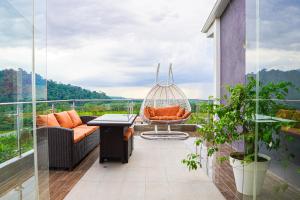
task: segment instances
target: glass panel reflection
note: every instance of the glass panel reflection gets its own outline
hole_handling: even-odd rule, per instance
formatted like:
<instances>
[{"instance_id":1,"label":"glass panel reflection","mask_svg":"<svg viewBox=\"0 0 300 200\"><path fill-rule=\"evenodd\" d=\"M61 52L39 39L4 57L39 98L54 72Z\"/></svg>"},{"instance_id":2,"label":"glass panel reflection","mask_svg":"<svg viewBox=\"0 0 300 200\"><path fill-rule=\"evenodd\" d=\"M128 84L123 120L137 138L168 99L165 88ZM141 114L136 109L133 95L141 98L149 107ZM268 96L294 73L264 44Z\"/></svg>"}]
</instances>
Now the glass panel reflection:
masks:
<instances>
[{"instance_id":1,"label":"glass panel reflection","mask_svg":"<svg viewBox=\"0 0 300 200\"><path fill-rule=\"evenodd\" d=\"M255 77L257 81L261 83L256 89L257 95L257 116L264 119L257 122L257 127L255 136L256 148L255 158L259 161L263 155L269 156L270 162L267 167L266 175L263 181L262 187L253 192L253 196L258 197L255 199L300 199L300 176L299 171L300 165L299 155L300 140L299 117L300 111L300 94L299 90L300 84L300 48L299 44L300 36L300 2L292 0L285 1L279 0L262 0L258 1L248 1L247 28L247 64L246 62L247 73ZM263 162L257 162L255 170L257 174L260 174L260 166ZM258 177L254 182L255 187L259 185ZM274 93L271 95L265 95L267 90ZM280 93L274 92L281 89Z\"/></svg>"}]
</instances>

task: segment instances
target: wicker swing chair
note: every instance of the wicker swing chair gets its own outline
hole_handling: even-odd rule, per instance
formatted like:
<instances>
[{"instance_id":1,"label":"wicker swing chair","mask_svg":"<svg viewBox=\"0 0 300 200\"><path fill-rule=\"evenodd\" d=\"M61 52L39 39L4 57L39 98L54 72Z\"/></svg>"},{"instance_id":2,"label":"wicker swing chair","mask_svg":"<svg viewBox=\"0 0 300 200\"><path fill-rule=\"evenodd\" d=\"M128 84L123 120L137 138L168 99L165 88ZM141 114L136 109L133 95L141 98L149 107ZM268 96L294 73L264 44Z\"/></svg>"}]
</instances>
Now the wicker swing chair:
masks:
<instances>
[{"instance_id":1,"label":"wicker swing chair","mask_svg":"<svg viewBox=\"0 0 300 200\"><path fill-rule=\"evenodd\" d=\"M142 118L146 123L155 125L155 130L153 131L142 132L141 137L148 139L185 139L189 137L187 133L179 131L171 131L170 124L179 124L183 123L189 119L191 112L191 107L189 102L187 98L180 88L174 84L172 66L170 63L168 80L166 84L158 81L159 72L160 64L158 64L156 75L156 82L152 89L151 89L146 97L143 102L140 110L140 114ZM158 131L157 125L165 123L168 127L168 131Z\"/></svg>"}]
</instances>

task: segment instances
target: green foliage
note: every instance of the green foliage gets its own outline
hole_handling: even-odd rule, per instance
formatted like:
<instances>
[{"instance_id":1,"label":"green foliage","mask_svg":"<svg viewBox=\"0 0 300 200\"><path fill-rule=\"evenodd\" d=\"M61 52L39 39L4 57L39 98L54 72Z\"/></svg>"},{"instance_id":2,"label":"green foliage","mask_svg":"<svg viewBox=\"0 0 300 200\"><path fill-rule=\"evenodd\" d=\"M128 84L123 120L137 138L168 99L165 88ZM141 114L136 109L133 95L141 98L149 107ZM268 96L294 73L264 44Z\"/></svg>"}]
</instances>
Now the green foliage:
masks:
<instances>
[{"instance_id":1,"label":"green foliage","mask_svg":"<svg viewBox=\"0 0 300 200\"><path fill-rule=\"evenodd\" d=\"M57 82L48 79L47 84L47 88L48 92L47 97L48 95L48 100L58 100L77 99L109 99L109 98L105 93L101 92L92 91L76 86L68 84L57 83Z\"/></svg>"},{"instance_id":2,"label":"green foliage","mask_svg":"<svg viewBox=\"0 0 300 200\"><path fill-rule=\"evenodd\" d=\"M37 99L46 99L47 95L48 100L55 100L78 99L111 99L105 93L101 92L92 91L76 86L68 84L58 83L51 80L47 80L41 76L37 74L36 77ZM16 70L12 69L5 69L0 71L0 91L1 95L0 98L0 102L6 102L27 101L31 101L32 91L31 93L32 85L32 74L25 71L21 69ZM21 91L21 94L16 92ZM46 95L46 91L49 93Z\"/></svg>"},{"instance_id":3,"label":"green foliage","mask_svg":"<svg viewBox=\"0 0 300 200\"><path fill-rule=\"evenodd\" d=\"M232 87L227 86L228 96L225 96L221 99L216 99L214 103L209 102L201 105L201 109L206 111L209 115L214 116L214 120L212 117L208 118L206 123L199 130L204 141L209 144L208 149L208 156L211 156L219 150L218 146L226 143L231 144L235 141L240 140L244 140L245 144L244 155L244 161L250 162L254 161L255 155L255 142L259 142L269 150L275 149L276 150L280 147L281 143L278 135L281 125L288 125L282 122L266 123L257 123L256 118L257 113L269 116L274 116L275 114L282 105L277 101L273 100L274 98L279 99L284 99L288 92L289 87L293 86L290 82L269 83L264 86L261 82L257 83L253 77L249 77L246 85L238 84ZM200 159L196 156L188 155L184 163L190 168L194 169L193 164L197 161L192 161L192 159Z\"/></svg>"},{"instance_id":4,"label":"green foliage","mask_svg":"<svg viewBox=\"0 0 300 200\"><path fill-rule=\"evenodd\" d=\"M187 159L183 159L182 162L183 164L187 165L189 170L196 170L198 166L199 162L197 160L198 155L196 154L190 153L192 154L188 154L187 157Z\"/></svg>"},{"instance_id":5,"label":"green foliage","mask_svg":"<svg viewBox=\"0 0 300 200\"><path fill-rule=\"evenodd\" d=\"M17 146L17 140L16 135L8 135L10 136L0 137L0 163L1 163L12 158L17 156L18 155ZM32 149L33 147L33 141L31 131L26 130L22 133L20 142L21 144L21 149L22 153L26 152Z\"/></svg>"}]
</instances>

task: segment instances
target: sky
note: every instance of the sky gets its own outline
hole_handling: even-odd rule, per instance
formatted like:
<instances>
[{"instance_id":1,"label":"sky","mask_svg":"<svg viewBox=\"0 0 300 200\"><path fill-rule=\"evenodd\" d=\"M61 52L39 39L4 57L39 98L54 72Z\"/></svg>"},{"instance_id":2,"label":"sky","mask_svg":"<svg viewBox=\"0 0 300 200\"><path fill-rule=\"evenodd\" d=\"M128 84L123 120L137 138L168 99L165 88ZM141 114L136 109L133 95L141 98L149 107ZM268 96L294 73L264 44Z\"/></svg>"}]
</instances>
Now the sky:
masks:
<instances>
[{"instance_id":1,"label":"sky","mask_svg":"<svg viewBox=\"0 0 300 200\"><path fill-rule=\"evenodd\" d=\"M259 70L264 69L270 70L274 69L283 71L296 70L300 70L300 36L299 32L300 22L300 0L259 0L259 12L260 16L258 21L259 27L259 35L256 34L257 19L256 16L256 1L250 1L248 0L246 6L246 22L247 26L246 31L247 38L246 65L246 69L247 73L256 72ZM255 48L256 42L258 40L259 49ZM257 58L259 65L257 66Z\"/></svg>"},{"instance_id":2,"label":"sky","mask_svg":"<svg viewBox=\"0 0 300 200\"><path fill-rule=\"evenodd\" d=\"M189 98L198 98L205 99L213 93L213 72L212 41L206 38L201 29L213 6L214 0L189 0L185 1L179 0L161 0L157 1L146 0L52 0L48 2L48 24L47 65L47 75L49 79L81 86L92 90L103 91L111 96L120 96L134 98L144 98L154 83L157 64L161 63L161 72L160 81L167 80L166 75L168 71L169 63L173 64L174 77L175 81L183 90Z\"/></svg>"},{"instance_id":3,"label":"sky","mask_svg":"<svg viewBox=\"0 0 300 200\"><path fill-rule=\"evenodd\" d=\"M213 41L200 32L216 0L124 0L48 0L47 9L47 21L45 15L46 1L36 1L36 69L39 74L55 81L79 86L96 91L102 91L111 96L119 96L133 98L144 98L154 84L157 63L161 63L161 72L159 80L166 80L169 63L173 64L175 83L179 85L189 98L195 98L206 99L213 94ZM260 9L259 52L255 47L255 26L256 26L254 5L255 1L247 1L247 34L246 69L247 73L256 72L256 57L258 52L260 68L286 70L299 69L300 63L300 36L299 32L300 22L300 2L296 0L260 0ZM7 68L21 68L30 72L32 64L32 5L26 0L2 0L0 4L0 56L0 69Z\"/></svg>"}]
</instances>

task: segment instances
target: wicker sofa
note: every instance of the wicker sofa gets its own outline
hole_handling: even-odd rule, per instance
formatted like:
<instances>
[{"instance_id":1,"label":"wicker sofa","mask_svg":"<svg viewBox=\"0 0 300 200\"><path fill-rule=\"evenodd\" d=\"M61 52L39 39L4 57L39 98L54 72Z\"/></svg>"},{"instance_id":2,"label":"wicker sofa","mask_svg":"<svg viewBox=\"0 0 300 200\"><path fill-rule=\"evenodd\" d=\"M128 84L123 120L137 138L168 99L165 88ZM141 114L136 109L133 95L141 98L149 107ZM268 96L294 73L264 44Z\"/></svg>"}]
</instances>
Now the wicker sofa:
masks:
<instances>
[{"instance_id":1,"label":"wicker sofa","mask_svg":"<svg viewBox=\"0 0 300 200\"><path fill-rule=\"evenodd\" d=\"M60 169L67 169L71 170L91 151L99 144L100 140L100 131L99 127L95 126L87 126L86 123L96 117L90 116L78 116L75 110L45 115L39 115L37 118L37 123L39 127L37 130L37 134L47 132L48 136L49 168Z\"/></svg>"}]
</instances>

